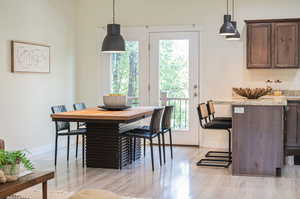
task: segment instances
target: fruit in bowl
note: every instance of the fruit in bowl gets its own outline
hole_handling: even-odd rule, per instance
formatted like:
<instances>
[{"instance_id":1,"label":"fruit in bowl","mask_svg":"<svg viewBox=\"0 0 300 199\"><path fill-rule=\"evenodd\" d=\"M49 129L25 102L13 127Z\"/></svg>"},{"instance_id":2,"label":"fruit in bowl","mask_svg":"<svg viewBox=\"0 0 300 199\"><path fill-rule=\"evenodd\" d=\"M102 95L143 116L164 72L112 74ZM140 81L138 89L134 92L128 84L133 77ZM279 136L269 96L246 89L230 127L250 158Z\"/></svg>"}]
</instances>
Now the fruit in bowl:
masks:
<instances>
[{"instance_id":1,"label":"fruit in bowl","mask_svg":"<svg viewBox=\"0 0 300 199\"><path fill-rule=\"evenodd\" d=\"M127 104L127 97L126 95L116 94L110 94L106 96L103 96L103 102L105 106L110 107L119 107L126 106Z\"/></svg>"},{"instance_id":2,"label":"fruit in bowl","mask_svg":"<svg viewBox=\"0 0 300 199\"><path fill-rule=\"evenodd\" d=\"M267 95L271 93L272 89L268 87L269 88L233 88L233 91L237 94L243 97L246 97L248 99L257 99L263 96Z\"/></svg>"}]
</instances>

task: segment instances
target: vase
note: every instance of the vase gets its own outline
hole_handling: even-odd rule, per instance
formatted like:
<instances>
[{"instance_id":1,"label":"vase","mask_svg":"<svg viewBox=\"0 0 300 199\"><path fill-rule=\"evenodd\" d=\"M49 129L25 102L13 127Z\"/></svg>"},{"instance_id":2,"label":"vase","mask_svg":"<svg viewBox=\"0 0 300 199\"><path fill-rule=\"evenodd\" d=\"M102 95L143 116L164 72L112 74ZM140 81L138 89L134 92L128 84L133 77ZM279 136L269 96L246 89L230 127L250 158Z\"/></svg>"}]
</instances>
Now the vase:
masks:
<instances>
[{"instance_id":1,"label":"vase","mask_svg":"<svg viewBox=\"0 0 300 199\"><path fill-rule=\"evenodd\" d=\"M6 177L8 182L16 181L18 179L20 172L20 164L16 164L14 165L4 165L2 169Z\"/></svg>"}]
</instances>

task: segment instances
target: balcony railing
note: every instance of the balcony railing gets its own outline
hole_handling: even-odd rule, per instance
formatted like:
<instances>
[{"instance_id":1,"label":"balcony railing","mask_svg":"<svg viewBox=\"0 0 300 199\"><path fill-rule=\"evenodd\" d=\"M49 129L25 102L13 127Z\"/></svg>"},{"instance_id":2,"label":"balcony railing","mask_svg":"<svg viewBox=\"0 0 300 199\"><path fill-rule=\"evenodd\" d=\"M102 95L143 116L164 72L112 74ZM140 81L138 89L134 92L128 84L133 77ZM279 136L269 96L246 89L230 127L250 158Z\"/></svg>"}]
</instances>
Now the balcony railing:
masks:
<instances>
[{"instance_id":1,"label":"balcony railing","mask_svg":"<svg viewBox=\"0 0 300 199\"><path fill-rule=\"evenodd\" d=\"M172 128L175 130L184 130L189 128L188 123L189 125L189 102L189 98L167 98L169 97L163 98L162 96L161 101L161 105L165 106L166 105L170 106L174 106L174 110L172 116L172 122L171 120ZM128 103L133 106L137 106L139 105L139 101L138 97L128 97Z\"/></svg>"}]
</instances>

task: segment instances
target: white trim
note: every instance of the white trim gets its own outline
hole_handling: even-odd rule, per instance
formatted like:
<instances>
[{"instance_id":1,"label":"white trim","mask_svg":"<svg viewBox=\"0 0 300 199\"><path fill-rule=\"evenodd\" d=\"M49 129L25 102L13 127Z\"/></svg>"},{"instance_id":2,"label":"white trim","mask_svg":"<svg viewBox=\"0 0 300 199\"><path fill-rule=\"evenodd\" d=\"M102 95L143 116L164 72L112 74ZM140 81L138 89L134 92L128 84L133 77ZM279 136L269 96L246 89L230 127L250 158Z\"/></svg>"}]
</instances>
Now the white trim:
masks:
<instances>
[{"instance_id":1,"label":"white trim","mask_svg":"<svg viewBox=\"0 0 300 199\"><path fill-rule=\"evenodd\" d=\"M54 148L53 144L47 144L49 145L45 145L38 147L27 150L29 151L29 157L34 159L34 157L38 156L43 154L52 152Z\"/></svg>"},{"instance_id":2,"label":"white trim","mask_svg":"<svg viewBox=\"0 0 300 199\"><path fill-rule=\"evenodd\" d=\"M179 32L183 31L188 32L195 31L202 32L203 29L201 25L197 24L192 24L188 25L184 24L186 25L149 25L131 26L125 26L121 25L121 32L123 32L125 30L141 30L143 29L148 31L146 32ZM98 27L100 29L101 29L106 32L107 27L106 26Z\"/></svg>"}]
</instances>

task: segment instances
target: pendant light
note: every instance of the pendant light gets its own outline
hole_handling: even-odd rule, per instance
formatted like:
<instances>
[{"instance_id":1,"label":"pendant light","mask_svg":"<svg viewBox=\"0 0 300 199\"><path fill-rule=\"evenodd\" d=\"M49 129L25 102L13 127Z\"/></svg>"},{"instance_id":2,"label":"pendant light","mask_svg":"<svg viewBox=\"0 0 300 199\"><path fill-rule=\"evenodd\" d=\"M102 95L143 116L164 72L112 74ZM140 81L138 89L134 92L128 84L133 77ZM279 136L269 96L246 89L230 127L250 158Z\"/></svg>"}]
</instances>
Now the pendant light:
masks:
<instances>
[{"instance_id":1,"label":"pendant light","mask_svg":"<svg viewBox=\"0 0 300 199\"><path fill-rule=\"evenodd\" d=\"M113 0L113 24L108 24L107 27L107 34L103 41L102 48L102 52L105 53L120 53L125 51L125 42L121 34L120 33L120 24L115 24L115 0Z\"/></svg>"},{"instance_id":2,"label":"pendant light","mask_svg":"<svg viewBox=\"0 0 300 199\"><path fill-rule=\"evenodd\" d=\"M228 0L227 1L227 13L228 14L224 15L224 22L220 29L219 34L224 36L233 35L235 34L235 29L232 23L231 22L231 15L229 15L229 5Z\"/></svg>"},{"instance_id":3,"label":"pendant light","mask_svg":"<svg viewBox=\"0 0 300 199\"><path fill-rule=\"evenodd\" d=\"M232 3L232 15L233 21L230 22L232 23L234 27L236 32L235 33L234 35L230 35L226 36L226 40L240 40L240 34L237 28L237 22L233 19L235 19L235 0L233 0Z\"/></svg>"}]
</instances>

